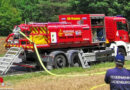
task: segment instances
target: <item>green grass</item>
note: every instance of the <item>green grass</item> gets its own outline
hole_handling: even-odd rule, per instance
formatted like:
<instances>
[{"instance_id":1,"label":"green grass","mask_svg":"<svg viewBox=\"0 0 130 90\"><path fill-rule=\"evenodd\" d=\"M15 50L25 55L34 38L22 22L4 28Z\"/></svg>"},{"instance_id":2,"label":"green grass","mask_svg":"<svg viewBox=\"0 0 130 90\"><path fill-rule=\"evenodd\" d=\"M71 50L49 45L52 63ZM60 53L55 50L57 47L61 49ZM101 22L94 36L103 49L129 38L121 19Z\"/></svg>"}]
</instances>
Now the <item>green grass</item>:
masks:
<instances>
[{"instance_id":1,"label":"green grass","mask_svg":"<svg viewBox=\"0 0 130 90\"><path fill-rule=\"evenodd\" d=\"M114 62L105 62L107 63L102 63L94 65L93 64L90 68L84 69L80 67L72 67L60 69L55 69L50 71L53 73L58 74L66 74L71 73L69 74L74 73L78 73L76 74L85 73L83 72L88 73L95 70L95 69L99 70L97 69L106 68L111 68L115 67ZM7 81L11 81L12 83L16 83L18 81L25 79L29 79L35 77L46 76L50 75L46 72L37 72L39 73L31 72L33 73L28 73L21 75L7 76L4 77L4 80ZM126 61L126 63L125 67L128 67L126 68L130 67L129 64L130 66L130 61Z\"/></svg>"},{"instance_id":2,"label":"green grass","mask_svg":"<svg viewBox=\"0 0 130 90\"><path fill-rule=\"evenodd\" d=\"M0 54L0 57L2 57L6 54Z\"/></svg>"}]
</instances>

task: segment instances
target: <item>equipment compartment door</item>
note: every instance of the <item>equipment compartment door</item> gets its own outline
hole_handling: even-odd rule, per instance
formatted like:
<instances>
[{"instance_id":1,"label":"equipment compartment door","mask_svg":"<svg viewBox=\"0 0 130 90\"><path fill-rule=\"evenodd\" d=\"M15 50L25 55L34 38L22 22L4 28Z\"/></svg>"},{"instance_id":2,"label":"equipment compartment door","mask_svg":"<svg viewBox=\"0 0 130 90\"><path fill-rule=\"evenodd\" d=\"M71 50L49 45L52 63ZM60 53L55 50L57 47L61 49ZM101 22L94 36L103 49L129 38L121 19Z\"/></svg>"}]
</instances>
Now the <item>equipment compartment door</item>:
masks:
<instances>
[{"instance_id":1,"label":"equipment compartment door","mask_svg":"<svg viewBox=\"0 0 130 90\"><path fill-rule=\"evenodd\" d=\"M91 17L91 21L92 33L92 42L94 43L101 42L105 42L106 40L105 26L104 23L104 16L102 17L94 16L96 17Z\"/></svg>"}]
</instances>

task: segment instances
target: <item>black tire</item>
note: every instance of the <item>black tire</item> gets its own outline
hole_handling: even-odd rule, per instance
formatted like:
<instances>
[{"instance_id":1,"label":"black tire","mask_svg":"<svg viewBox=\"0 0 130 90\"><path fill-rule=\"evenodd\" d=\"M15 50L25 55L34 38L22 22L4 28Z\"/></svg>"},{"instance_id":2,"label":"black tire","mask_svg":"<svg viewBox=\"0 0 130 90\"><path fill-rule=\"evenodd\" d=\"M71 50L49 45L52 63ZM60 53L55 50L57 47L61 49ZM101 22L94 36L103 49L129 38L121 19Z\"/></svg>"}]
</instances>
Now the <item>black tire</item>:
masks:
<instances>
[{"instance_id":1,"label":"black tire","mask_svg":"<svg viewBox=\"0 0 130 90\"><path fill-rule=\"evenodd\" d=\"M81 65L81 63L79 58L78 53L73 53L71 57L71 66L76 67L82 66Z\"/></svg>"},{"instance_id":2,"label":"black tire","mask_svg":"<svg viewBox=\"0 0 130 90\"><path fill-rule=\"evenodd\" d=\"M54 59L54 67L57 68L63 68L67 66L67 62L65 61L67 61L64 55L60 54L58 55L56 55Z\"/></svg>"},{"instance_id":3,"label":"black tire","mask_svg":"<svg viewBox=\"0 0 130 90\"><path fill-rule=\"evenodd\" d=\"M25 61L32 61L33 62L37 60L37 55L36 57L35 53L31 53L25 52L25 59L26 57Z\"/></svg>"},{"instance_id":4,"label":"black tire","mask_svg":"<svg viewBox=\"0 0 130 90\"><path fill-rule=\"evenodd\" d=\"M118 51L118 53L122 54L124 57L126 55L125 50L123 48L119 48Z\"/></svg>"}]
</instances>

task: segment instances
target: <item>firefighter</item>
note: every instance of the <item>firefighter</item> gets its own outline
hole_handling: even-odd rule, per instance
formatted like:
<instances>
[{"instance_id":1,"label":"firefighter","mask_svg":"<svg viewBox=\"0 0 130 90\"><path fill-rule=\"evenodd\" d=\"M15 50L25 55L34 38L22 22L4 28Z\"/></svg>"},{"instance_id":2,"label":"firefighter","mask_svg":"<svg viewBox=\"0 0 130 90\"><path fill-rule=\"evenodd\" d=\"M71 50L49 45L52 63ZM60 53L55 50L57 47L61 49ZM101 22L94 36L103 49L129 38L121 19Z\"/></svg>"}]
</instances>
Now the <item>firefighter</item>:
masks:
<instances>
[{"instance_id":1,"label":"firefighter","mask_svg":"<svg viewBox=\"0 0 130 90\"><path fill-rule=\"evenodd\" d=\"M112 69L107 70L107 72L105 76L105 82L108 84L110 84L110 90L130 90L130 71L126 69L122 66L124 66L124 56L120 54L117 54L116 59L115 57L115 61L116 67Z\"/></svg>"}]
</instances>

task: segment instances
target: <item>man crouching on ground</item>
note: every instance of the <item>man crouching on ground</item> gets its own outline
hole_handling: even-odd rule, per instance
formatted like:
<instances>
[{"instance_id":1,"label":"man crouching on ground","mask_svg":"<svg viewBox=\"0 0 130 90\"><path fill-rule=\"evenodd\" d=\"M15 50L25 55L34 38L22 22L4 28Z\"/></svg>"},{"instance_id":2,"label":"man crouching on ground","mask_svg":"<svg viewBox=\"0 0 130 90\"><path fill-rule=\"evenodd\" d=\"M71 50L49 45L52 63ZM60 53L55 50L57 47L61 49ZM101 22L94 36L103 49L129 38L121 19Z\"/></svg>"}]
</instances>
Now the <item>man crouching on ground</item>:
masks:
<instances>
[{"instance_id":1,"label":"man crouching on ground","mask_svg":"<svg viewBox=\"0 0 130 90\"><path fill-rule=\"evenodd\" d=\"M105 82L108 84L110 84L110 90L130 90L130 71L129 71L123 67L124 65L125 59L124 61L124 56L120 54L118 54L115 59L115 61L116 67L112 69L107 70L107 72L105 76Z\"/></svg>"}]
</instances>

